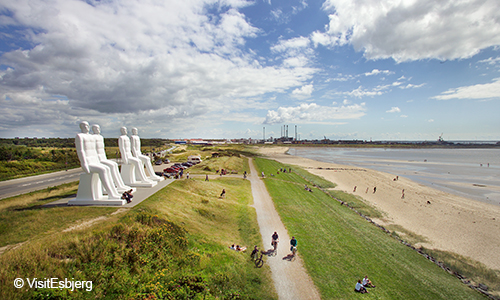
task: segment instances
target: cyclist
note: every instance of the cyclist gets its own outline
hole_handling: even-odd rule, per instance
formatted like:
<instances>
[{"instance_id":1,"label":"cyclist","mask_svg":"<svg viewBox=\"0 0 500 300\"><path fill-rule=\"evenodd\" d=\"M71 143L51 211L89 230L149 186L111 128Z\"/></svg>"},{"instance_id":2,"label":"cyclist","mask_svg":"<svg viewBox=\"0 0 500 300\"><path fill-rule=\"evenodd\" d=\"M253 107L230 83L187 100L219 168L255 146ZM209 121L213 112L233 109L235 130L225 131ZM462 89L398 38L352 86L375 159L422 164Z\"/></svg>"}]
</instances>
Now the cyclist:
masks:
<instances>
[{"instance_id":1,"label":"cyclist","mask_svg":"<svg viewBox=\"0 0 500 300\"><path fill-rule=\"evenodd\" d=\"M251 256L252 260L253 260L257 259L258 253L259 251L257 246L255 245L253 250L251 254Z\"/></svg>"},{"instance_id":2,"label":"cyclist","mask_svg":"<svg viewBox=\"0 0 500 300\"><path fill-rule=\"evenodd\" d=\"M274 251L276 251L279 240L279 236L278 236L277 232L273 232L275 233L272 236L272 243L271 243L274 249Z\"/></svg>"}]
</instances>

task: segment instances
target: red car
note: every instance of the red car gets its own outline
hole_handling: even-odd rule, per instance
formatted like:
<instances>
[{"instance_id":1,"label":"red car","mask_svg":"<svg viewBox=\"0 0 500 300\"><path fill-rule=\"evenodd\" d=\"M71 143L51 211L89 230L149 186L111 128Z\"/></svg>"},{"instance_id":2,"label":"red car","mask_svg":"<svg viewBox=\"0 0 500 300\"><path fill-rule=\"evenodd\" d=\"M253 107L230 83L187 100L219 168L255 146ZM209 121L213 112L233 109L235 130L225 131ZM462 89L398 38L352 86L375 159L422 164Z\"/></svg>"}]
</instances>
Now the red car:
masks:
<instances>
[{"instance_id":1,"label":"red car","mask_svg":"<svg viewBox=\"0 0 500 300\"><path fill-rule=\"evenodd\" d=\"M163 171L167 173L176 173L180 170L179 169L174 167L170 167L163 170Z\"/></svg>"}]
</instances>

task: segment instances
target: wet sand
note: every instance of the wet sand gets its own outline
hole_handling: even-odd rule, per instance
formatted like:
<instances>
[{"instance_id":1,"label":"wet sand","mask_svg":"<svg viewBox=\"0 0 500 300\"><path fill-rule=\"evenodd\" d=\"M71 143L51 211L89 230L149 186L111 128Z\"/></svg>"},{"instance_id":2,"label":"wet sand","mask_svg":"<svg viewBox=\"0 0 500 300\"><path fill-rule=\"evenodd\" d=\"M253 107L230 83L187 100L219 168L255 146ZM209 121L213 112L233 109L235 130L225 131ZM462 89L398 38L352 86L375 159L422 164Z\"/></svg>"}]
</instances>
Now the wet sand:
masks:
<instances>
[{"instance_id":1,"label":"wet sand","mask_svg":"<svg viewBox=\"0 0 500 300\"><path fill-rule=\"evenodd\" d=\"M373 220L382 225L396 224L427 239L426 243L416 244L429 248L453 252L471 258L484 264L489 268L500 270L500 207L451 194L417 183L401 176L394 182L394 175L369 169L321 162L313 160L285 154L287 147L262 147L259 151L270 158L285 164L297 165L304 168L313 174L318 175L338 185L335 189L360 196L367 202L383 213L384 218ZM405 197L401 198L403 188ZM355 185L357 192L352 192ZM372 193L375 186L376 192ZM331 168L336 170L325 170Z\"/></svg>"}]
</instances>

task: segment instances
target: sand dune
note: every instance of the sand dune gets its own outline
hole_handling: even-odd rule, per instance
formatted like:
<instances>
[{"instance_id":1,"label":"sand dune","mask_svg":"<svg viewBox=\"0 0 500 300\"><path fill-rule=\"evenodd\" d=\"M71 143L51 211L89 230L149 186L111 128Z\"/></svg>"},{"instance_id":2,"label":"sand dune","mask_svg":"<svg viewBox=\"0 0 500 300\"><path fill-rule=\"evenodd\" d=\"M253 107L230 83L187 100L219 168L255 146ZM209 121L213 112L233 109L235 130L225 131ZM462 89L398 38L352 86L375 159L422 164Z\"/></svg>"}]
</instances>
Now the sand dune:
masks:
<instances>
[{"instance_id":1,"label":"sand dune","mask_svg":"<svg viewBox=\"0 0 500 300\"><path fill-rule=\"evenodd\" d=\"M360 196L369 203L385 214L383 220L374 220L381 225L396 224L427 239L426 243L420 244L425 247L454 252L481 262L490 268L500 270L500 214L500 207L457 196L428 187L400 176L398 181L394 181L394 175L369 169L321 162L284 154L287 148L281 147L260 148L261 153L282 163L297 165L338 185L335 189L340 190ZM404 199L401 198L403 188L405 195ZM352 192L355 185L357 192ZM372 193L375 186L376 192Z\"/></svg>"}]
</instances>

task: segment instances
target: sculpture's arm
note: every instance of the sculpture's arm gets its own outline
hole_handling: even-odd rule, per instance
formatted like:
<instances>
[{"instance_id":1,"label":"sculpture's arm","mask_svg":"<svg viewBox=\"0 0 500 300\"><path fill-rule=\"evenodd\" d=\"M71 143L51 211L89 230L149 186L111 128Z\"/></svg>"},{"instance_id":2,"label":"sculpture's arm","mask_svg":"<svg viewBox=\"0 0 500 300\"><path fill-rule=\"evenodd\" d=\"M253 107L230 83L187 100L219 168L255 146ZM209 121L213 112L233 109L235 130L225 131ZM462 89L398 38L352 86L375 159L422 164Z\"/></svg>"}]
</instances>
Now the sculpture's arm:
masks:
<instances>
[{"instance_id":1,"label":"sculpture's arm","mask_svg":"<svg viewBox=\"0 0 500 300\"><path fill-rule=\"evenodd\" d=\"M78 156L81 164L82 169L87 173L90 173L90 169L88 163L84 147L84 143L82 139L83 138L78 135L77 136L75 139L75 145L77 153Z\"/></svg>"}]
</instances>

